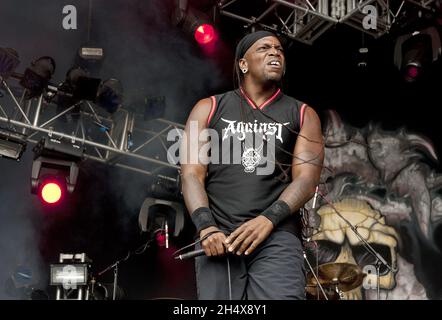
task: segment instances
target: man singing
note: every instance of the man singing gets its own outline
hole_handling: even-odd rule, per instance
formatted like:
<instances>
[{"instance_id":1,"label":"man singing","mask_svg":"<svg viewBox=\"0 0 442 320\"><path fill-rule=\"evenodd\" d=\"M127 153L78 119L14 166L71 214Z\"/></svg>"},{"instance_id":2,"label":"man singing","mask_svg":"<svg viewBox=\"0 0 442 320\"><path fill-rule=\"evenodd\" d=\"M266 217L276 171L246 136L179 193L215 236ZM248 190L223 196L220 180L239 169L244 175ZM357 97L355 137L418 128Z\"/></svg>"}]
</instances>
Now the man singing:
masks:
<instances>
[{"instance_id":1,"label":"man singing","mask_svg":"<svg viewBox=\"0 0 442 320\"><path fill-rule=\"evenodd\" d=\"M196 258L195 264L198 295L198 299L305 299L305 283L303 253L299 210L312 197L319 182L324 154L322 133L319 117L311 107L283 93L278 87L285 72L285 59L283 47L277 36L268 31L258 31L247 35L238 43L235 55L235 69L238 85L238 89L200 100L194 107L187 121L182 148L182 189L186 205L202 242L205 255ZM192 125L200 132L206 129L215 130L220 141L211 141L212 147L216 145L223 149L218 152L211 151L211 155L218 154L220 161L206 163L199 160L195 163L187 160L208 141L198 141L198 150L191 150L190 129ZM235 154L239 155L239 161L229 161Z\"/></svg>"}]
</instances>

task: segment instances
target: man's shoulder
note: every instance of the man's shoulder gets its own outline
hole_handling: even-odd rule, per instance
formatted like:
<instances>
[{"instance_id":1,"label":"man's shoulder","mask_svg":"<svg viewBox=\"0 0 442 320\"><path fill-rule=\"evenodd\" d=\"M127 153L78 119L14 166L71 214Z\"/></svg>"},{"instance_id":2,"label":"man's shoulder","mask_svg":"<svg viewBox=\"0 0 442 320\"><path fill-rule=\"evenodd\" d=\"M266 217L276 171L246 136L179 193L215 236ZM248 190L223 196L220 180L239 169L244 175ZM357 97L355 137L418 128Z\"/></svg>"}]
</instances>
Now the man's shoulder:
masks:
<instances>
[{"instance_id":1,"label":"man's shoulder","mask_svg":"<svg viewBox=\"0 0 442 320\"><path fill-rule=\"evenodd\" d=\"M283 93L281 98L284 102L294 106L301 107L304 103L303 101L290 95Z\"/></svg>"},{"instance_id":2,"label":"man's shoulder","mask_svg":"<svg viewBox=\"0 0 442 320\"><path fill-rule=\"evenodd\" d=\"M228 90L230 91L226 91L215 94L212 96L218 99L228 97L233 97L238 95L238 94L237 90Z\"/></svg>"}]
</instances>

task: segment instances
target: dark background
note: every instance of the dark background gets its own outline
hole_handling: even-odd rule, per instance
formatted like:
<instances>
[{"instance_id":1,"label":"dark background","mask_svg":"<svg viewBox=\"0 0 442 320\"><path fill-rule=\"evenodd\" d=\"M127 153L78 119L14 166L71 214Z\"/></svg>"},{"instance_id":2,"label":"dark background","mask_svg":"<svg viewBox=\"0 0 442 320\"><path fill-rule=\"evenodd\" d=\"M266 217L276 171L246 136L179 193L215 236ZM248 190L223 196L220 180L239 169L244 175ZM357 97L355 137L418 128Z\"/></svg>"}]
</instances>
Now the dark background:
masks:
<instances>
[{"instance_id":1,"label":"dark background","mask_svg":"<svg viewBox=\"0 0 442 320\"><path fill-rule=\"evenodd\" d=\"M82 165L76 192L59 207L49 209L42 206L37 198L31 195L29 184L32 156L29 149L20 163L4 160L0 160L0 276L0 298L23 297L4 286L18 265L28 266L33 272L33 280L38 287L46 287L49 268L47 264L56 262L59 252L86 252L93 261L93 270L98 272L117 261L149 239L149 235L140 233L137 223L139 209L148 192L151 178L88 161ZM433 142L439 155L441 149L439 109L441 105L440 91L442 82L441 61L433 63L420 83L406 84L393 63L394 45L397 34L393 32L376 40L366 35L363 40L369 49L368 68L357 68L358 57L357 53L362 41L362 33L345 26L338 26L331 29L310 46L294 42L286 49L288 68L284 84L286 93L310 104L322 115L326 109L336 109L345 122L357 127L364 127L370 122L381 123L384 129L394 130L404 127L409 131L425 135ZM114 77L123 81L126 102L130 102L134 91L144 91L146 95L166 96L167 108L165 118L182 123L198 99L232 89L233 47L243 33L242 25L227 18L218 18L220 39L215 53L209 56L180 30L170 25L171 1L155 0L94 0L91 30L91 41L104 47L106 56L100 74L103 78ZM0 46L16 48L22 61L18 71L23 71L33 59L45 55L51 56L58 62L53 81L60 82L72 64L76 51L87 40L88 2L84 0L63 1L49 0L3 0L0 4ZM185 231L178 239L173 239L173 248L167 250L154 244L142 254L132 256L120 265L119 282L126 292L126 297L134 299L151 299L169 297L193 299L196 295L192 261L177 263L170 257L173 250L192 241L193 229L187 220ZM76 5L78 12L78 29L66 31L62 27L62 7L69 4ZM103 282L112 282L112 270L101 277ZM210 1L194 1L195 4L206 5ZM0 104L9 103L6 98L0 98ZM440 163L434 167L440 172Z\"/></svg>"}]
</instances>

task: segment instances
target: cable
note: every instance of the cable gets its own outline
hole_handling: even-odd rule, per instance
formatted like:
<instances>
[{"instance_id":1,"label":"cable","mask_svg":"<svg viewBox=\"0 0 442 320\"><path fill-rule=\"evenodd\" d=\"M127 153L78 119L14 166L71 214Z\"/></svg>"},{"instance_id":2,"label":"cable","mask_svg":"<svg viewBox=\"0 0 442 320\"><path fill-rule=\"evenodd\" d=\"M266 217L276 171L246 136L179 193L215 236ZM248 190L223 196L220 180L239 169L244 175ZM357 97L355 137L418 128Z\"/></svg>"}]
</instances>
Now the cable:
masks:
<instances>
[{"instance_id":1,"label":"cable","mask_svg":"<svg viewBox=\"0 0 442 320\"><path fill-rule=\"evenodd\" d=\"M235 93L239 96L240 102L240 114L241 120L245 123L247 122L247 118L245 114L243 103L244 98L240 91L241 85L241 79L240 72L237 66L236 62L234 68L234 72L236 75L236 82L237 86ZM261 114L275 122L282 125L288 130L293 133L311 142L318 143L324 146L324 142L316 141L306 137L297 131L292 129L288 126L275 119L258 108L257 109ZM322 168L326 168L330 171L333 171L325 166L312 163L311 162L317 159L323 152L323 150L314 156L312 159L308 160L303 159L284 149L276 145L275 145L278 149L288 154L293 158L301 160L301 163L295 165L300 165L305 163L309 163L311 164L320 166ZM281 163L275 159L275 162L282 171L285 171L281 167ZM253 113L254 120L257 120ZM290 164L286 166L292 166Z\"/></svg>"},{"instance_id":2,"label":"cable","mask_svg":"<svg viewBox=\"0 0 442 320\"><path fill-rule=\"evenodd\" d=\"M292 129L287 125L278 121L268 114L264 113L259 107L255 110L257 110L263 115L275 122L282 125L283 126L290 132L297 135L297 136L301 137L310 142L316 143L319 144L324 145L324 142L311 139L301 134L299 133L301 132Z\"/></svg>"},{"instance_id":3,"label":"cable","mask_svg":"<svg viewBox=\"0 0 442 320\"><path fill-rule=\"evenodd\" d=\"M209 237L210 236L216 233L226 233L220 230L215 230L208 233L202 238L197 240L192 243L181 248L177 250L173 253L172 252L172 256L176 256L177 254L182 252L184 250L196 245L197 244L203 241Z\"/></svg>"},{"instance_id":4,"label":"cable","mask_svg":"<svg viewBox=\"0 0 442 320\"><path fill-rule=\"evenodd\" d=\"M240 91L241 85L241 74L238 67L237 62L235 62L234 69L234 83L238 85L235 92L239 97L240 99L240 107L241 119L245 124L247 120L243 104L243 94L240 92L236 92L236 91ZM326 143L327 139L329 135L323 136L323 141L317 141L309 138L301 134L297 131L292 129L288 126L275 119L271 116L265 113L258 107L257 109L262 115L283 126L288 130L296 135L305 139L310 142L317 143L326 146L332 147L334 146ZM333 170L323 165L319 165L311 162L318 159L324 151L324 148L310 160L306 160L301 158L286 150L276 145L274 146L289 155L295 159L301 160L302 162L294 165L301 165L307 163L314 165L321 166L319 167L324 168L333 174ZM340 143L344 144L349 143L354 143L362 145L368 148L371 148L368 144L353 139L349 139ZM279 166L282 171L281 165L285 165L280 163L275 159L275 163ZM291 164L284 164L287 166L291 166ZM254 120L257 120L253 113Z\"/></svg>"},{"instance_id":5,"label":"cable","mask_svg":"<svg viewBox=\"0 0 442 320\"><path fill-rule=\"evenodd\" d=\"M319 191L318 193L326 202L337 214L341 219L345 221L348 226L353 232L361 242L362 246L367 250L367 252L374 256L377 260L377 261L381 263L391 271L397 270L397 267L393 267L389 265L385 259L371 246L363 236L359 234L357 230L358 226L353 226L336 208L326 197L326 196L322 194L323 193Z\"/></svg>"},{"instance_id":6,"label":"cable","mask_svg":"<svg viewBox=\"0 0 442 320\"><path fill-rule=\"evenodd\" d=\"M328 297L325 292L322 285L319 280L317 275L314 272L313 268L310 263L308 259L307 258L305 251L303 253L304 258L308 265L316 281L317 286L321 291L326 300L329 300ZM318 294L318 301L319 299L319 290L317 290Z\"/></svg>"},{"instance_id":7,"label":"cable","mask_svg":"<svg viewBox=\"0 0 442 320\"><path fill-rule=\"evenodd\" d=\"M308 163L328 170L331 171L331 169L323 165L324 164L321 165L311 162L317 160L324 152L324 148L312 158L308 160L303 159L296 155L280 147L275 144L274 146L280 150L290 155L291 155L292 158L296 159L301 160L301 163L294 164L296 165L300 165ZM265 113L259 108L256 109L262 114L260 115L262 115L272 120L273 121L278 123L285 127L290 132L297 135L297 137L300 137L305 139L310 142L316 143L325 146L325 140L321 142L322 141L317 141L306 137L299 132L290 128L289 126L282 123L275 119L271 116Z\"/></svg>"},{"instance_id":8,"label":"cable","mask_svg":"<svg viewBox=\"0 0 442 320\"><path fill-rule=\"evenodd\" d=\"M128 251L127 255L123 258L118 260L110 266L109 266L101 272L97 273L97 276L100 276L115 266L121 263L122 262L127 261L132 254L138 255L143 253L155 239L153 238L154 239L150 239L145 243L136 249L132 251Z\"/></svg>"},{"instance_id":9,"label":"cable","mask_svg":"<svg viewBox=\"0 0 442 320\"><path fill-rule=\"evenodd\" d=\"M146 243L146 244L139 248L134 251L134 253L138 255L144 253L147 248L152 240L151 240L147 242ZM142 249L141 251L137 251L141 249Z\"/></svg>"},{"instance_id":10,"label":"cable","mask_svg":"<svg viewBox=\"0 0 442 320\"><path fill-rule=\"evenodd\" d=\"M276 144L274 144L267 140L264 140L269 144L273 146L284 153L290 155L291 159L296 159L301 161L300 163L296 163L295 166L305 164L311 164L319 167L324 168L332 173L332 170L326 166L315 163L312 162L316 160L324 153L324 148L310 159L304 159L288 151L281 147ZM269 115L268 115L258 108L257 109L261 114L280 124L286 128L291 132L300 136L311 142L319 143L323 145L325 143L313 140L306 137L301 134L295 130L292 129L283 123L280 122ZM275 164L279 167L281 171L284 175L286 180L288 177L287 173L281 166L285 166L289 168L293 166L293 163L287 164L282 163L277 160L275 156ZM243 122L246 123L247 119L242 117L243 111L243 102L242 104L243 99L242 94L237 93L240 97L240 104L241 116ZM254 120L258 120L254 114L252 113Z\"/></svg>"},{"instance_id":11,"label":"cable","mask_svg":"<svg viewBox=\"0 0 442 320\"><path fill-rule=\"evenodd\" d=\"M92 0L89 0L88 13L88 19L87 36L87 40L89 43L90 39L91 24L92 16Z\"/></svg>"},{"instance_id":12,"label":"cable","mask_svg":"<svg viewBox=\"0 0 442 320\"><path fill-rule=\"evenodd\" d=\"M313 241L314 245L315 245L316 253L316 273L319 277L319 247L316 241ZM319 297L319 291L318 293L318 299ZM319 283L318 284L319 286Z\"/></svg>"},{"instance_id":13,"label":"cable","mask_svg":"<svg viewBox=\"0 0 442 320\"><path fill-rule=\"evenodd\" d=\"M316 241L311 239L312 234L312 230L314 230L314 227L310 226L310 220L309 216L310 212L304 207L302 210L301 220L302 224L302 230L303 230L302 234L303 246L307 249L307 243L312 243L315 249L316 257L315 265L316 273L315 275L313 268L310 264L304 250L304 256L308 265L316 280L319 275L319 247ZM317 300L319 300L321 290L326 300L329 300L321 285L319 281L317 281ZM304 230L309 230L305 232Z\"/></svg>"},{"instance_id":14,"label":"cable","mask_svg":"<svg viewBox=\"0 0 442 320\"><path fill-rule=\"evenodd\" d=\"M302 161L301 163L291 164L293 163L288 164L282 163L278 161L275 160L275 164L279 164L281 166L288 166L286 167L296 166L304 164L311 164L322 168L328 170L332 173L332 170L326 166L317 164L311 162L317 160L320 155L324 153L324 149L323 149L312 158L308 160L306 160L297 156L281 147L275 144L273 144L274 147L291 156L292 158L297 159ZM267 140L266 140L268 144L272 143Z\"/></svg>"},{"instance_id":15,"label":"cable","mask_svg":"<svg viewBox=\"0 0 442 320\"><path fill-rule=\"evenodd\" d=\"M227 258L227 266L228 280L229 296L229 300L232 300L232 294L231 279L230 262L228 255L226 258Z\"/></svg>"}]
</instances>

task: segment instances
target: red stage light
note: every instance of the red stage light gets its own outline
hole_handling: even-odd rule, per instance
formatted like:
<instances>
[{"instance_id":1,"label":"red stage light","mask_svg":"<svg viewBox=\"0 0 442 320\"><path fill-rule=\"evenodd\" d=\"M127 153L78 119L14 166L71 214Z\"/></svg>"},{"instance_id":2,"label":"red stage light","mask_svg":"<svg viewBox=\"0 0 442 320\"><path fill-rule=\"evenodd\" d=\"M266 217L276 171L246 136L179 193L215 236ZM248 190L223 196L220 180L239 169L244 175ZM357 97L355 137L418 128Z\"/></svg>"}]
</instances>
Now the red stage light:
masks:
<instances>
[{"instance_id":1,"label":"red stage light","mask_svg":"<svg viewBox=\"0 0 442 320\"><path fill-rule=\"evenodd\" d=\"M52 181L48 181L43 183L41 190L40 195L44 202L48 203L49 204L54 204L60 201L60 200L62 196L62 189L61 185L57 182Z\"/></svg>"},{"instance_id":2,"label":"red stage light","mask_svg":"<svg viewBox=\"0 0 442 320\"><path fill-rule=\"evenodd\" d=\"M213 26L209 24L201 24L195 31L194 36L196 40L199 44L204 45L208 44L215 40L216 36L216 34L215 30Z\"/></svg>"},{"instance_id":3,"label":"red stage light","mask_svg":"<svg viewBox=\"0 0 442 320\"><path fill-rule=\"evenodd\" d=\"M408 66L407 65L405 72L405 79L410 82L414 81L415 80L419 77L420 73L420 68L416 66L412 65Z\"/></svg>"},{"instance_id":4,"label":"red stage light","mask_svg":"<svg viewBox=\"0 0 442 320\"><path fill-rule=\"evenodd\" d=\"M419 72L418 68L413 66L408 68L407 73L410 77L414 78L418 76Z\"/></svg>"},{"instance_id":5,"label":"red stage light","mask_svg":"<svg viewBox=\"0 0 442 320\"><path fill-rule=\"evenodd\" d=\"M157 232L156 235L156 239L158 246L163 247L166 245L166 237L165 233L161 232Z\"/></svg>"}]
</instances>

